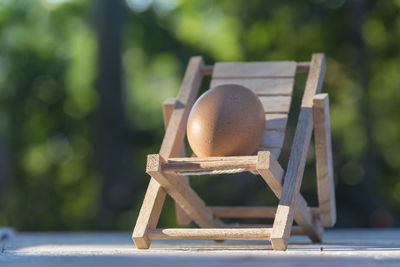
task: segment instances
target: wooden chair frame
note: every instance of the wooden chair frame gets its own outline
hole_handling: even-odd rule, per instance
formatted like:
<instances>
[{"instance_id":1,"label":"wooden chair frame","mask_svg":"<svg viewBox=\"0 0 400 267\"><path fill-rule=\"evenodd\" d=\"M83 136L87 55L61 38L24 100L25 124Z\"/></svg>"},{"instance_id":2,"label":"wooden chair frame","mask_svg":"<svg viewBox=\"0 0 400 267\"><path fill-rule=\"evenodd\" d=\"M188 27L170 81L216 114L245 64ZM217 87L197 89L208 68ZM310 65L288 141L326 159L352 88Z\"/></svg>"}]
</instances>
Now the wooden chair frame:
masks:
<instances>
[{"instance_id":1,"label":"wooden chair frame","mask_svg":"<svg viewBox=\"0 0 400 267\"><path fill-rule=\"evenodd\" d=\"M147 172L151 178L133 233L132 238L137 248L142 249L149 248L152 239L200 239L223 240L270 240L274 250L286 250L290 234L305 234L314 242L322 242L323 227L331 227L335 224L336 218L329 113L329 100L327 94L320 94L325 72L325 58L323 54L313 54L310 62L298 62L296 72L309 72L305 87L286 172L282 168L274 156L268 151L261 151L254 156L195 158L197 157L184 158L184 149L183 144L189 112L197 97L203 76L212 74L213 66L205 66L201 57L191 57L177 99L167 99L163 106L166 131L159 154L148 155ZM179 174L185 171L218 170L228 170L234 168L240 168L258 173L279 199L279 207L208 207L190 186L186 177ZM309 207L300 192L307 154L313 130L315 141L318 199L319 207ZM185 226L192 220L201 228L191 229L187 228L161 229L156 228L167 192L176 201L178 223ZM225 226L220 219L229 217L242 218L275 218L272 227L237 227ZM293 219L297 222L298 226L293 226Z\"/></svg>"}]
</instances>

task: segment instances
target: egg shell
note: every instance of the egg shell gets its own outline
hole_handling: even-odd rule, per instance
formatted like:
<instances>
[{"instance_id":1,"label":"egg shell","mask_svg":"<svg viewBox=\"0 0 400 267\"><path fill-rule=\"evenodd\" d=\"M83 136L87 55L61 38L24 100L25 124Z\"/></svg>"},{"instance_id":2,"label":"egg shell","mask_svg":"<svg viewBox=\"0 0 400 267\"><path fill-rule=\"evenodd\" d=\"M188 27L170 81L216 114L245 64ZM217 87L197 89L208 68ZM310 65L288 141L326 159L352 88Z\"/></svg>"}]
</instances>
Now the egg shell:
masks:
<instances>
[{"instance_id":1,"label":"egg shell","mask_svg":"<svg viewBox=\"0 0 400 267\"><path fill-rule=\"evenodd\" d=\"M265 129L265 118L263 106L258 97L250 90L243 86L232 84L226 84L210 89L200 96L192 108L188 118L187 129L187 135L189 143L193 151L198 157L225 156L252 155L260 143Z\"/></svg>"}]
</instances>

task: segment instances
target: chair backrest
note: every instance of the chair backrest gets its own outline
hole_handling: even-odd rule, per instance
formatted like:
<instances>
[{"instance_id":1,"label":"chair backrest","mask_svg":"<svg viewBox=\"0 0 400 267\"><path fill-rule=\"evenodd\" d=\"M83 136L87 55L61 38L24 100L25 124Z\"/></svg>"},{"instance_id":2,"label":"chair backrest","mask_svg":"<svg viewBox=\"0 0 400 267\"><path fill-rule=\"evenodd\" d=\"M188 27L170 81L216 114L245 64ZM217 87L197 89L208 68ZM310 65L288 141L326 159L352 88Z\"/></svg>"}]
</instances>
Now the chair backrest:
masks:
<instances>
[{"instance_id":1,"label":"chair backrest","mask_svg":"<svg viewBox=\"0 0 400 267\"><path fill-rule=\"evenodd\" d=\"M266 126L263 138L259 146L258 151L263 150L269 150L277 159L283 146L287 121L291 102L295 76L296 72L296 61L280 61L278 62L243 62L216 63L214 66L210 87L213 87L224 84L238 84L246 87L252 90L260 99L265 111Z\"/></svg>"}]
</instances>

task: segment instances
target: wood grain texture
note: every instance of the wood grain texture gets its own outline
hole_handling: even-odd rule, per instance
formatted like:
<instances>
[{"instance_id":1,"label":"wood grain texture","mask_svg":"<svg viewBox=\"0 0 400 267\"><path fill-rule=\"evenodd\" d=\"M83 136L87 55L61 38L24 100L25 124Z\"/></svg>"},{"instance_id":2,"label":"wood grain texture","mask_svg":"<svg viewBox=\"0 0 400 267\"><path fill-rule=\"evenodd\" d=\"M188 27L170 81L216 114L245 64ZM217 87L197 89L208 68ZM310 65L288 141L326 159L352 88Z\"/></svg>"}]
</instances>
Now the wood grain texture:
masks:
<instances>
[{"instance_id":1,"label":"wood grain texture","mask_svg":"<svg viewBox=\"0 0 400 267\"><path fill-rule=\"evenodd\" d=\"M159 229L149 230L148 234L152 239L177 240L269 240L272 228L217 228L187 229L188 228L180 229L175 229L171 228L169 229Z\"/></svg>"},{"instance_id":2,"label":"wood grain texture","mask_svg":"<svg viewBox=\"0 0 400 267\"><path fill-rule=\"evenodd\" d=\"M174 155L178 155L182 145L186 131L187 120L191 108L196 100L202 79L202 74L199 72L203 65L203 61L201 57L192 57L190 60L187 68L184 77L177 99L174 110L169 121L167 129L160 150L160 155L164 158L168 158Z\"/></svg>"},{"instance_id":3,"label":"wood grain texture","mask_svg":"<svg viewBox=\"0 0 400 267\"><path fill-rule=\"evenodd\" d=\"M211 88L221 85L228 84L235 84L243 86L253 91L256 95L260 96L277 95L282 95L291 96L293 91L294 82L294 78L241 78L221 79L215 78L211 80L210 87Z\"/></svg>"},{"instance_id":4,"label":"wood grain texture","mask_svg":"<svg viewBox=\"0 0 400 267\"><path fill-rule=\"evenodd\" d=\"M72 266L76 267L145 266L155 266L172 267L183 266L192 267L221 266L238 267L247 266L256 267L267 266L290 267L294 266L315 267L347 266L364 267L378 267L397 266L400 258L400 229L328 229L324 235L325 242L321 244L314 244L310 242L304 242L304 237L292 236L288 249L285 253L273 251L269 242L239 241L229 241L221 243L202 241L173 241L153 240L151 250L145 251L135 249L127 237L129 233L123 231L109 232L100 231L80 232L16 232L12 237L2 240L1 266L25 267L40 266L55 266L59 267ZM291 235L297 229L294 225Z\"/></svg>"},{"instance_id":5,"label":"wood grain texture","mask_svg":"<svg viewBox=\"0 0 400 267\"><path fill-rule=\"evenodd\" d=\"M281 61L277 62L233 62L215 63L213 73L213 78L257 78L280 77L294 77L296 72L296 68L297 64L293 61Z\"/></svg>"},{"instance_id":6,"label":"wood grain texture","mask_svg":"<svg viewBox=\"0 0 400 267\"><path fill-rule=\"evenodd\" d=\"M150 247L151 241L147 233L148 229L156 227L165 200L166 194L164 190L157 181L151 178L149 183L141 209L132 235L132 239L134 242L136 247L140 249L146 249Z\"/></svg>"},{"instance_id":7,"label":"wood grain texture","mask_svg":"<svg viewBox=\"0 0 400 267\"><path fill-rule=\"evenodd\" d=\"M181 207L190 216L193 221L201 227L210 228L221 226L222 222L214 218L211 210L206 206L204 202L197 194L187 183L183 182L180 176L175 174L169 174L163 173L161 167L165 160L158 154L148 155L146 172L154 178L164 189Z\"/></svg>"},{"instance_id":8,"label":"wood grain texture","mask_svg":"<svg viewBox=\"0 0 400 267\"><path fill-rule=\"evenodd\" d=\"M335 188L333 170L333 165L332 150L330 128L329 99L328 94L319 94L314 96L313 101L314 138L315 139L316 161L317 186L318 190L318 198L321 222L322 226L327 227L333 227L336 221L336 211Z\"/></svg>"},{"instance_id":9,"label":"wood grain texture","mask_svg":"<svg viewBox=\"0 0 400 267\"><path fill-rule=\"evenodd\" d=\"M167 98L163 103L163 107L162 105L163 110L164 126L166 130L171 116L175 107L176 102L176 98ZM191 220L190 218L180 206L175 202L175 208L176 212L177 224L181 226L185 226L190 224ZM176 156L182 157L186 156L185 155L185 148L184 144L182 144L178 155ZM187 176L182 176L182 180L188 184L189 184L189 177Z\"/></svg>"},{"instance_id":10,"label":"wood grain texture","mask_svg":"<svg viewBox=\"0 0 400 267\"><path fill-rule=\"evenodd\" d=\"M263 106L265 113L289 113L291 101L292 98L289 96L260 96L259 98Z\"/></svg>"},{"instance_id":11,"label":"wood grain texture","mask_svg":"<svg viewBox=\"0 0 400 267\"><path fill-rule=\"evenodd\" d=\"M273 231L271 237L271 242L275 250L286 250L295 212L295 204L298 197L303 176L307 153L311 138L313 125L312 114L313 96L321 91L323 79L325 72L325 58L323 54L313 54L303 97L299 116L293 141L287 169L284 181L283 189L278 208L273 227ZM318 231L314 234L318 235Z\"/></svg>"}]
</instances>

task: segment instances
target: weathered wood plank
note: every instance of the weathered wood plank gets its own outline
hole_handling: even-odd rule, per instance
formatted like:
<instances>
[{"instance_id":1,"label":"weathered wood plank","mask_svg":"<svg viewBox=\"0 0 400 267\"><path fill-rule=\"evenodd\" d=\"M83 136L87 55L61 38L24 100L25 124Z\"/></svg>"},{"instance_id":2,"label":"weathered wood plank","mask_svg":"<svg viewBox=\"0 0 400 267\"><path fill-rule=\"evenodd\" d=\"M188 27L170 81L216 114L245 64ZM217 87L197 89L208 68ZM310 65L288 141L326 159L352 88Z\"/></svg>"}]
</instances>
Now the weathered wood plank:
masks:
<instances>
[{"instance_id":1,"label":"weathered wood plank","mask_svg":"<svg viewBox=\"0 0 400 267\"><path fill-rule=\"evenodd\" d=\"M167 129L169 121L175 107L176 102L176 98L167 98L163 103L163 107L162 105L163 111L164 125L165 129ZM175 202L175 207L177 220L177 224L182 226L189 225L191 221L190 217L186 214L184 210ZM184 157L185 155L185 147L183 143L182 145L178 155L175 156ZM189 177L187 176L182 176L182 180L188 184L189 184Z\"/></svg>"},{"instance_id":2,"label":"weathered wood plank","mask_svg":"<svg viewBox=\"0 0 400 267\"><path fill-rule=\"evenodd\" d=\"M259 98L263 106L265 113L289 113L291 101L292 98L289 96L260 96Z\"/></svg>"},{"instance_id":3,"label":"weathered wood plank","mask_svg":"<svg viewBox=\"0 0 400 267\"><path fill-rule=\"evenodd\" d=\"M336 212L335 189L333 170L333 165L332 150L330 128L329 99L328 94L319 94L313 97L313 109L314 133L316 156L316 171L317 177L318 199L320 211L321 224L325 227L332 227L336 221Z\"/></svg>"},{"instance_id":4,"label":"weathered wood plank","mask_svg":"<svg viewBox=\"0 0 400 267\"><path fill-rule=\"evenodd\" d=\"M238 78L256 78L279 77L294 77L296 72L296 68L297 64L293 61L281 61L277 62L229 62L215 63L212 78L231 78L233 77Z\"/></svg>"},{"instance_id":5,"label":"weathered wood plank","mask_svg":"<svg viewBox=\"0 0 400 267\"><path fill-rule=\"evenodd\" d=\"M296 199L300 199L298 197L303 176L306 159L312 133L313 124L312 115L313 96L320 92L322 87L323 79L325 72L325 58L323 54L313 54L307 80L305 89L302 100L301 108L293 141L287 169L284 181L283 189L278 208L273 227L273 231L271 237L271 242L275 250L286 250L295 212ZM314 226L309 225L311 230Z\"/></svg>"},{"instance_id":6,"label":"weathered wood plank","mask_svg":"<svg viewBox=\"0 0 400 267\"><path fill-rule=\"evenodd\" d=\"M128 240L129 233L120 231L114 232L71 232L17 232L11 237L2 240L1 266L16 266L20 267L41 266L73 266L80 267L135 266L163 266L167 267L184 266L196 267L213 266L228 266L233 267L244 266L277 266L281 267L296 266L318 267L323 266L360 266L376 267L397 266L400 258L400 230L395 228L389 229L328 229L324 235L325 242L321 244L316 244L305 242L303 237L294 236L295 225L292 229L291 240L288 249L285 253L278 253L272 250L269 242L239 241L229 241L221 243L202 241L173 241L153 240L152 249L145 252L134 248L133 244Z\"/></svg>"},{"instance_id":7,"label":"weathered wood plank","mask_svg":"<svg viewBox=\"0 0 400 267\"><path fill-rule=\"evenodd\" d=\"M215 87L219 85L230 84L234 84L241 85L253 91L257 95L261 96L270 95L282 95L291 96L293 91L294 82L294 78L264 78L266 79L258 78L249 78L247 79L243 78L239 78L223 79L213 78L210 84L211 88Z\"/></svg>"}]
</instances>

